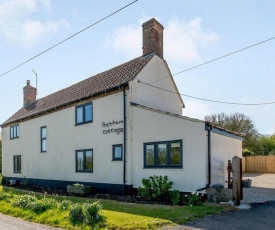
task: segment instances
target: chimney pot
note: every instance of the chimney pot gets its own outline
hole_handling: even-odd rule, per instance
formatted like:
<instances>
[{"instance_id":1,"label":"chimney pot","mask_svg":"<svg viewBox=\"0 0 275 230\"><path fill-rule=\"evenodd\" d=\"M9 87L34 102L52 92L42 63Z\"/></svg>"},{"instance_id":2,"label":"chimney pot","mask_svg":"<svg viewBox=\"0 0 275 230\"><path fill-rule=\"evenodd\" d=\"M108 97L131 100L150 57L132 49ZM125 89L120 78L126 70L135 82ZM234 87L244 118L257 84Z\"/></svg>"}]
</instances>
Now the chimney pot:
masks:
<instances>
[{"instance_id":1,"label":"chimney pot","mask_svg":"<svg viewBox=\"0 0 275 230\"><path fill-rule=\"evenodd\" d=\"M30 80L27 80L26 83L27 83L25 87L23 89L23 106L25 107L29 105L31 103L36 101L36 93L37 89L36 88L31 86L30 84Z\"/></svg>"},{"instance_id":2,"label":"chimney pot","mask_svg":"<svg viewBox=\"0 0 275 230\"><path fill-rule=\"evenodd\" d=\"M154 53L160 57L163 58L163 31L164 29L162 25L154 18L153 18L146 22L142 25L143 29L143 55L148 55L146 54Z\"/></svg>"}]
</instances>

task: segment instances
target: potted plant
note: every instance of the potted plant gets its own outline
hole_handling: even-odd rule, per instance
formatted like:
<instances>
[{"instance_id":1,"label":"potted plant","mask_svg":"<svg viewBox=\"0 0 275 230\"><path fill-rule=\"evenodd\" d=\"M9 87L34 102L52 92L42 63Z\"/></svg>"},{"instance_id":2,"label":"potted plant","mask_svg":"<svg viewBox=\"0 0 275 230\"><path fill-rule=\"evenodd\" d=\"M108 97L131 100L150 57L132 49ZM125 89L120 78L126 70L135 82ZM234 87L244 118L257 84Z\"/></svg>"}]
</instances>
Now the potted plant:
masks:
<instances>
[{"instance_id":1,"label":"potted plant","mask_svg":"<svg viewBox=\"0 0 275 230\"><path fill-rule=\"evenodd\" d=\"M87 194L91 193L91 186L87 186L82 184L76 183L75 184L67 185L67 190L68 194L74 194L83 196Z\"/></svg>"},{"instance_id":2,"label":"potted plant","mask_svg":"<svg viewBox=\"0 0 275 230\"><path fill-rule=\"evenodd\" d=\"M252 180L248 178L249 179L243 180L242 181L242 187L246 188L250 188L252 184Z\"/></svg>"}]
</instances>

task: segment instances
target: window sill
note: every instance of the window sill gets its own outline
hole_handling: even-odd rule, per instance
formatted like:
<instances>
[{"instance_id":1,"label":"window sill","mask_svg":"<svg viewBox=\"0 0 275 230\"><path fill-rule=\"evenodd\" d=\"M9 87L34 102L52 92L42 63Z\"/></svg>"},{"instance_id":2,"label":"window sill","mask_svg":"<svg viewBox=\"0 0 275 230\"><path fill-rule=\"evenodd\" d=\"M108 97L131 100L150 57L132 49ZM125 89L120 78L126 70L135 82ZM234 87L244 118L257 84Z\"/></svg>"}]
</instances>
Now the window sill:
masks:
<instances>
[{"instance_id":1,"label":"window sill","mask_svg":"<svg viewBox=\"0 0 275 230\"><path fill-rule=\"evenodd\" d=\"M89 121L81 123L75 123L75 126L78 126L86 124L93 123L93 119L92 121Z\"/></svg>"},{"instance_id":2,"label":"window sill","mask_svg":"<svg viewBox=\"0 0 275 230\"><path fill-rule=\"evenodd\" d=\"M123 161L123 159L121 158L117 158L119 159L112 159L112 161Z\"/></svg>"},{"instance_id":3,"label":"window sill","mask_svg":"<svg viewBox=\"0 0 275 230\"><path fill-rule=\"evenodd\" d=\"M19 137L13 137L15 138L10 138L10 140L19 139Z\"/></svg>"},{"instance_id":4,"label":"window sill","mask_svg":"<svg viewBox=\"0 0 275 230\"><path fill-rule=\"evenodd\" d=\"M75 171L75 173L93 173L93 171Z\"/></svg>"},{"instance_id":5,"label":"window sill","mask_svg":"<svg viewBox=\"0 0 275 230\"><path fill-rule=\"evenodd\" d=\"M174 166L168 165L166 166L144 166L143 169L149 169L162 168L177 169L183 169L183 166L179 165L180 166Z\"/></svg>"}]
</instances>

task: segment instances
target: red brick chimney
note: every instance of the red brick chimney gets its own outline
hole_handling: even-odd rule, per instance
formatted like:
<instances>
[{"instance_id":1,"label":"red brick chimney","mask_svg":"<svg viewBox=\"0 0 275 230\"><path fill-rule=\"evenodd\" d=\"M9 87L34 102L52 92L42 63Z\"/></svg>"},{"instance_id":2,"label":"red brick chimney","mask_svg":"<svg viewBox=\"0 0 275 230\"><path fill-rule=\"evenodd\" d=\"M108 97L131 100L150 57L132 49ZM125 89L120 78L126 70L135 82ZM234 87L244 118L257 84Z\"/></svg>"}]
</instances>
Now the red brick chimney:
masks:
<instances>
[{"instance_id":1,"label":"red brick chimney","mask_svg":"<svg viewBox=\"0 0 275 230\"><path fill-rule=\"evenodd\" d=\"M155 18L153 18L146 22L142 25L143 29L143 55L146 55L151 53L155 53L157 55L161 58L163 58L163 32L164 28L163 27Z\"/></svg>"},{"instance_id":2,"label":"red brick chimney","mask_svg":"<svg viewBox=\"0 0 275 230\"><path fill-rule=\"evenodd\" d=\"M30 84L30 80L25 81L27 82L26 86L23 89L23 98L24 96L23 101L24 99L23 104L24 108L25 107L29 105L31 103L35 101L36 101L36 97L37 89L31 86Z\"/></svg>"}]
</instances>

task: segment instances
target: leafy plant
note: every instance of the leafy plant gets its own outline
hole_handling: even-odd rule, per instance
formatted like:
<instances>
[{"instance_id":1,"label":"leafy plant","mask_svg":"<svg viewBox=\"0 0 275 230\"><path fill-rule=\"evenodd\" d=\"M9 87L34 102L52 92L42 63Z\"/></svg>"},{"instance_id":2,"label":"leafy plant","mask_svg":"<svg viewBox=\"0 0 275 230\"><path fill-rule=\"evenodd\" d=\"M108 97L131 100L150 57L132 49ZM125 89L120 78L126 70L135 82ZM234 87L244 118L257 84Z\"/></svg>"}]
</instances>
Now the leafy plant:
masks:
<instances>
[{"instance_id":1,"label":"leafy plant","mask_svg":"<svg viewBox=\"0 0 275 230\"><path fill-rule=\"evenodd\" d=\"M183 198L183 203L191 206L203 204L202 203L201 195L198 192L194 192L187 195L186 193Z\"/></svg>"},{"instance_id":2,"label":"leafy plant","mask_svg":"<svg viewBox=\"0 0 275 230\"><path fill-rule=\"evenodd\" d=\"M78 203L77 203L73 205L72 205L69 210L69 220L72 224L76 225L75 224L79 222L83 222L84 220L84 213L83 215L82 205Z\"/></svg>"},{"instance_id":3,"label":"leafy plant","mask_svg":"<svg viewBox=\"0 0 275 230\"><path fill-rule=\"evenodd\" d=\"M174 190L170 192L170 198L173 205L178 205L180 201L180 194L179 190Z\"/></svg>"},{"instance_id":4,"label":"leafy plant","mask_svg":"<svg viewBox=\"0 0 275 230\"><path fill-rule=\"evenodd\" d=\"M157 176L153 175L155 176L150 176L149 179L147 179L143 178L142 181L143 187L139 187L138 190L138 194L142 197L147 200L152 200L165 201L169 200L170 195L169 191L172 187L173 182L169 181L168 180L168 176L163 176L165 177L159 176Z\"/></svg>"},{"instance_id":5,"label":"leafy plant","mask_svg":"<svg viewBox=\"0 0 275 230\"><path fill-rule=\"evenodd\" d=\"M64 200L60 202L59 205L59 209L62 210L68 210L71 205L72 205L72 201L68 200Z\"/></svg>"},{"instance_id":6,"label":"leafy plant","mask_svg":"<svg viewBox=\"0 0 275 230\"><path fill-rule=\"evenodd\" d=\"M44 197L43 199L39 200L33 195L18 195L20 196L16 196L13 201L12 204L13 207L19 207L23 209L30 210L36 213L42 213L49 209L54 207L57 206L57 201L51 198L48 198Z\"/></svg>"},{"instance_id":7,"label":"leafy plant","mask_svg":"<svg viewBox=\"0 0 275 230\"><path fill-rule=\"evenodd\" d=\"M69 207L69 219L71 223L75 225L75 224L84 222L88 224L90 224L99 219L100 215L99 215L102 208L101 204L99 202L96 202L92 203L81 203L83 204L77 203Z\"/></svg>"},{"instance_id":8,"label":"leafy plant","mask_svg":"<svg viewBox=\"0 0 275 230\"><path fill-rule=\"evenodd\" d=\"M99 218L99 212L101 211L102 207L100 203L99 202L96 202L92 203L84 203L83 206L83 210L85 218L85 222L89 224L90 224L94 221L98 220Z\"/></svg>"}]
</instances>

